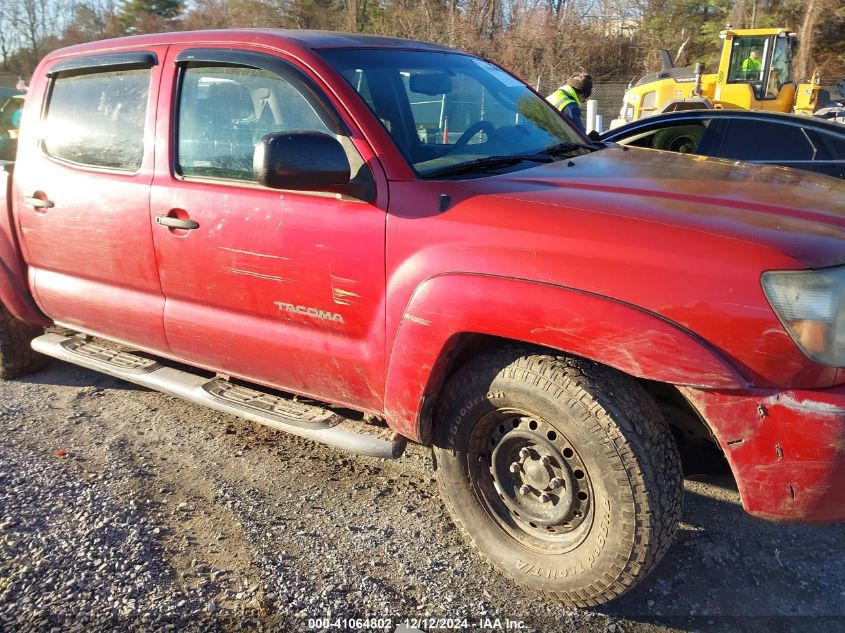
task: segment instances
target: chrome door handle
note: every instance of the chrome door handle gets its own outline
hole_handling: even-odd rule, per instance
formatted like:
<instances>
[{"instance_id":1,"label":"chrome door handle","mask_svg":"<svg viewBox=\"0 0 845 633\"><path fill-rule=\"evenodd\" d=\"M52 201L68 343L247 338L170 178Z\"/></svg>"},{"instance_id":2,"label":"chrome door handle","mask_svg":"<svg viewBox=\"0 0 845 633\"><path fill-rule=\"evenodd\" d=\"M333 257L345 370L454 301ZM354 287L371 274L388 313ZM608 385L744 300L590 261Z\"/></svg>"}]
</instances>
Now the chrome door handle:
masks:
<instances>
[{"instance_id":1,"label":"chrome door handle","mask_svg":"<svg viewBox=\"0 0 845 633\"><path fill-rule=\"evenodd\" d=\"M37 209L39 208L43 208L47 209L52 208L56 205L51 200L33 196L31 197L25 197L23 202L27 205Z\"/></svg>"},{"instance_id":2,"label":"chrome door handle","mask_svg":"<svg viewBox=\"0 0 845 633\"><path fill-rule=\"evenodd\" d=\"M163 215L158 215L154 218L157 224L170 228L189 230L197 229L199 226L198 222L190 219L184 219Z\"/></svg>"}]
</instances>

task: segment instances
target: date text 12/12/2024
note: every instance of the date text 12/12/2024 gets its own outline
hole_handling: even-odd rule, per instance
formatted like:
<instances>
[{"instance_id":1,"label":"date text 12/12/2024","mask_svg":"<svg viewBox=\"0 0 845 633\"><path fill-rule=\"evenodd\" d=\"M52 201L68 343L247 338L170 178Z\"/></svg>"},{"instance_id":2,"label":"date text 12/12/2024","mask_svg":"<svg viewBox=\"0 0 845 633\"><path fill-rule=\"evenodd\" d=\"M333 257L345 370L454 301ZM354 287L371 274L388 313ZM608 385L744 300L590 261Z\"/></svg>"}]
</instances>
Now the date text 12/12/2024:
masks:
<instances>
[{"instance_id":1,"label":"date text 12/12/2024","mask_svg":"<svg viewBox=\"0 0 845 633\"><path fill-rule=\"evenodd\" d=\"M523 621L507 618L478 617L474 618L438 618L434 617L406 618L375 617L371 618L337 618L323 617L321 618L309 618L307 622L308 628L314 630L365 630L390 631L396 633L414 633L418 631L453 630L522 630L528 627Z\"/></svg>"}]
</instances>

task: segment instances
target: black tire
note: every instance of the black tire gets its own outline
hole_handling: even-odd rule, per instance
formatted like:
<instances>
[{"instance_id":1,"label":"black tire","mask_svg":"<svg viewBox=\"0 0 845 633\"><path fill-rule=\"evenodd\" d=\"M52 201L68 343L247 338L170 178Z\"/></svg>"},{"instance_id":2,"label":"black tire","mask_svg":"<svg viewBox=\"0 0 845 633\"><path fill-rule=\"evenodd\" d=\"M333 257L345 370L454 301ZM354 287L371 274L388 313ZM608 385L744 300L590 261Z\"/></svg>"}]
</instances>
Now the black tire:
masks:
<instances>
[{"instance_id":1,"label":"black tire","mask_svg":"<svg viewBox=\"0 0 845 633\"><path fill-rule=\"evenodd\" d=\"M652 148L675 152L695 154L703 135L703 127L700 125L690 125L660 130L654 134Z\"/></svg>"},{"instance_id":2,"label":"black tire","mask_svg":"<svg viewBox=\"0 0 845 633\"><path fill-rule=\"evenodd\" d=\"M625 593L646 576L660 560L671 543L681 512L682 486L681 465L675 441L656 404L635 380L614 370L582 359L552 356L520 348L487 353L462 368L450 379L438 404L434 453L439 483L445 504L460 529L495 568L520 584L571 606L585 607L603 604Z\"/></svg>"},{"instance_id":3,"label":"black tire","mask_svg":"<svg viewBox=\"0 0 845 633\"><path fill-rule=\"evenodd\" d=\"M28 325L18 320L0 302L0 379L9 379L35 372L44 366L46 359L43 355L36 353L30 346L31 340L44 332L41 328Z\"/></svg>"}]
</instances>

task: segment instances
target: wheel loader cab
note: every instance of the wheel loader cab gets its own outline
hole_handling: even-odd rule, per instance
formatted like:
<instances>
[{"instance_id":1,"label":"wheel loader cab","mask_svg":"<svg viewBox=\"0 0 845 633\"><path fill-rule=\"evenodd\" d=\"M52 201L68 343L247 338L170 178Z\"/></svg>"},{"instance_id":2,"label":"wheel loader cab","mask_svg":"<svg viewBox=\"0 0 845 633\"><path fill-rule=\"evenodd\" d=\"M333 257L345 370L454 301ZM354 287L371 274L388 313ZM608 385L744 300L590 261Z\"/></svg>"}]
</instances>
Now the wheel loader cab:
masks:
<instances>
[{"instance_id":1,"label":"wheel loader cab","mask_svg":"<svg viewBox=\"0 0 845 633\"><path fill-rule=\"evenodd\" d=\"M679 110L704 109L746 109L790 113L812 114L816 108L818 85L815 77L807 84L796 85L792 67L792 58L797 46L796 35L785 28L747 29L730 29L720 33L723 45L718 68L706 74L698 74L691 68L673 68L667 53L661 71L639 79L625 94L619 117L610 123L611 129L652 115Z\"/></svg>"},{"instance_id":2,"label":"wheel loader cab","mask_svg":"<svg viewBox=\"0 0 845 633\"><path fill-rule=\"evenodd\" d=\"M793 40L785 30L775 29L761 29L746 35L737 35L729 30L721 34L725 41L718 75L716 100L728 107L786 112L791 112L795 93L793 78L791 56Z\"/></svg>"}]
</instances>

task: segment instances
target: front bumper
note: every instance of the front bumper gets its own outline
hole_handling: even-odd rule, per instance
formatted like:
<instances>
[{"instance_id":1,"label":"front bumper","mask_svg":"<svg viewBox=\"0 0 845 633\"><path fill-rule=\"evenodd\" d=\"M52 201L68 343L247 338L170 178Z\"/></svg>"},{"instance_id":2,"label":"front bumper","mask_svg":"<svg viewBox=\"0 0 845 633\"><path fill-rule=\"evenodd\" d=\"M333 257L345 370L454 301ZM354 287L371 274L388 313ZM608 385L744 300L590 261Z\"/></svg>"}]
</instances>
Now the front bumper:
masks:
<instances>
[{"instance_id":1,"label":"front bumper","mask_svg":"<svg viewBox=\"0 0 845 633\"><path fill-rule=\"evenodd\" d=\"M811 523L825 523L845 521L845 385L823 390L787 390L753 389L742 391L712 391L681 387L681 391L707 422L721 446L733 471L745 510L754 516L780 522Z\"/></svg>"}]
</instances>

